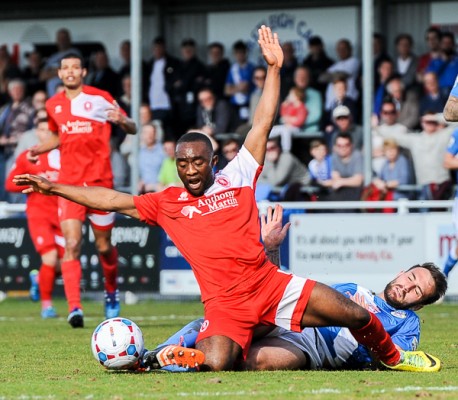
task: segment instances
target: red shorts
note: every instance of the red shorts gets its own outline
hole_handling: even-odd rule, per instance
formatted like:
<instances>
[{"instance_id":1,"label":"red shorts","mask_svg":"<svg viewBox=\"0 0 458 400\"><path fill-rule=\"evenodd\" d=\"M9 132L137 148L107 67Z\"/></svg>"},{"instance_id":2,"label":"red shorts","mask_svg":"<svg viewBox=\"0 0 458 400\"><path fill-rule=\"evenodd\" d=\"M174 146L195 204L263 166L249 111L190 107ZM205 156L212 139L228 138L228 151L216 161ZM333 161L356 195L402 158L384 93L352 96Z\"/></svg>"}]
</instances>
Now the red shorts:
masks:
<instances>
[{"instance_id":1,"label":"red shorts","mask_svg":"<svg viewBox=\"0 0 458 400\"><path fill-rule=\"evenodd\" d=\"M46 216L42 218L33 217L27 219L29 232L33 243L37 252L42 255L54 249L57 249L60 259L62 257L64 252L65 242L57 216L56 218L51 219Z\"/></svg>"},{"instance_id":2,"label":"red shorts","mask_svg":"<svg viewBox=\"0 0 458 400\"><path fill-rule=\"evenodd\" d=\"M75 219L84 222L87 215L93 227L100 230L108 230L113 228L115 219L115 213L91 209L66 199L59 196L58 201L58 213L60 222L71 219Z\"/></svg>"},{"instance_id":3,"label":"red shorts","mask_svg":"<svg viewBox=\"0 0 458 400\"><path fill-rule=\"evenodd\" d=\"M258 325L274 325L297 332L301 332L301 321L313 288L316 282L281 271L269 261L254 276L222 295L211 299L204 303L204 320L196 342L208 337L219 335L228 337L242 347L245 357L250 346L254 328Z\"/></svg>"}]
</instances>

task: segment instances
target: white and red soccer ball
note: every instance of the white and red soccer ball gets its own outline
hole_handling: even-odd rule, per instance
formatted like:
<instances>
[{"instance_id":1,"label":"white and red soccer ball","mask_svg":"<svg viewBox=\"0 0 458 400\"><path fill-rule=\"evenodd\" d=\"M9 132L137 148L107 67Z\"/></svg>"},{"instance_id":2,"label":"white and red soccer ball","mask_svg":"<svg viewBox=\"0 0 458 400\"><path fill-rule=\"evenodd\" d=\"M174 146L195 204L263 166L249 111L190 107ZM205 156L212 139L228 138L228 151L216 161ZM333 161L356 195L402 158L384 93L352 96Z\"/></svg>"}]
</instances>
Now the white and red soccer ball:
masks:
<instances>
[{"instance_id":1,"label":"white and red soccer ball","mask_svg":"<svg viewBox=\"0 0 458 400\"><path fill-rule=\"evenodd\" d=\"M92 352L97 361L102 365L108 369L127 369L132 368L136 364L143 352L144 348L144 342L142 333L139 327L129 319L117 317L103 321L95 330L92 336L91 343Z\"/></svg>"}]
</instances>

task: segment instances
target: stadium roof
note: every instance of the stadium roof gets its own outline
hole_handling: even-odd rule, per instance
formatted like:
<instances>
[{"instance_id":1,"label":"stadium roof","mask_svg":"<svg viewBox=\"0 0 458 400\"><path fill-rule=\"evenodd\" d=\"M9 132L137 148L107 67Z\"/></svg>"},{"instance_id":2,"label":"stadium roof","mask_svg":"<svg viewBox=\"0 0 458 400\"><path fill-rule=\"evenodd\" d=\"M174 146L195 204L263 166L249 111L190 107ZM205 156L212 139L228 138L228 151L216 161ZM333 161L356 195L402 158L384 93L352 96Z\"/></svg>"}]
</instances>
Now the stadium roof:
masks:
<instances>
[{"instance_id":1,"label":"stadium roof","mask_svg":"<svg viewBox=\"0 0 458 400\"><path fill-rule=\"evenodd\" d=\"M79 17L94 16L109 16L130 14L130 0L80 0L73 2L62 2L55 0L17 0L13 2L2 1L2 11L0 15L0 20ZM204 12L238 10L266 9L316 7L351 5L360 5L362 0L283 0L280 5L278 0L233 0L229 1L207 0L196 0L192 1L186 0L143 0L143 14L151 14L157 12L168 14L188 12ZM410 0L374 0L374 4L385 7L390 4L401 3L408 3ZM431 3L435 0L416 0L417 3L424 2Z\"/></svg>"}]
</instances>

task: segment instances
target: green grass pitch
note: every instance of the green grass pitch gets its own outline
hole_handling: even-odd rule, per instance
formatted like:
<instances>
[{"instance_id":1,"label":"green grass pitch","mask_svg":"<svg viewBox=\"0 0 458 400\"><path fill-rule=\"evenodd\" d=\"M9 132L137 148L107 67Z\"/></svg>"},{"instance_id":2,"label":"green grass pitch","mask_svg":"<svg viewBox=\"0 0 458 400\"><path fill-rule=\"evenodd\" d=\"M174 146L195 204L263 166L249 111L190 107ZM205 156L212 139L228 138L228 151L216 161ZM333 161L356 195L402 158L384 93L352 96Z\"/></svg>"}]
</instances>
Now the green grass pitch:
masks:
<instances>
[{"instance_id":1,"label":"green grass pitch","mask_svg":"<svg viewBox=\"0 0 458 400\"><path fill-rule=\"evenodd\" d=\"M0 399L110 399L114 400L133 399L253 399L413 399L421 398L440 399L458 399L458 305L447 304L431 306L420 312L422 323L421 349L438 356L443 361L443 370L438 373L413 373L382 371L300 371L199 373L175 374L156 372L148 373L111 372L103 369L93 357L90 348L90 340L93 329L102 321L102 304L97 302L84 302L86 328L74 330L66 323L66 304L61 300L56 301L56 307L62 318L44 321L39 317L39 305L23 300L8 299L0 304ZM150 302L122 306L122 315L135 321L142 329L147 347L151 348L186 323L202 314L202 305L196 302Z\"/></svg>"}]
</instances>

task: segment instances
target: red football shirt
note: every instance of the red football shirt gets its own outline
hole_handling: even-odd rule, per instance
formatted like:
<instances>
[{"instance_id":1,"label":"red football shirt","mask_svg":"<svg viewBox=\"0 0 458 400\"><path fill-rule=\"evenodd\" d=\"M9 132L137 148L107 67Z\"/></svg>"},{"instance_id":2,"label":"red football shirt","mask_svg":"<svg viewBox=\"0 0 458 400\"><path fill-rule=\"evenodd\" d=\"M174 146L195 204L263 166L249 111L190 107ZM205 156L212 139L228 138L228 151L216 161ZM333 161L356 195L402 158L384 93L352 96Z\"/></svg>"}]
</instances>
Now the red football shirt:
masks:
<instances>
[{"instance_id":1,"label":"red football shirt","mask_svg":"<svg viewBox=\"0 0 458 400\"><path fill-rule=\"evenodd\" d=\"M246 148L242 147L238 155L221 171L216 174L214 184L200 197L194 197L183 188L172 187L160 192L134 197L135 205L139 212L141 220L153 225L160 225L167 233L192 268L199 284L203 301L224 293L244 282L260 268L266 261L264 249L260 239L260 226L254 192L256 181L262 169Z\"/></svg>"},{"instance_id":2,"label":"red football shirt","mask_svg":"<svg viewBox=\"0 0 458 400\"><path fill-rule=\"evenodd\" d=\"M117 104L109 93L90 86L84 85L82 91L78 96L71 100L67 98L64 91L55 95L46 102L50 130L58 133L60 141L60 147L62 163L59 181L63 183L81 185L97 185L111 187L113 178L110 160L110 144L111 126L107 119L107 109Z\"/></svg>"},{"instance_id":3,"label":"red football shirt","mask_svg":"<svg viewBox=\"0 0 458 400\"><path fill-rule=\"evenodd\" d=\"M30 174L42 176L52 182L57 182L59 177L60 159L59 150L56 149L46 153L40 154L36 163L30 162L27 158L27 150L20 154L17 158L9 173L5 186L7 191L18 192L22 191L24 187L15 185L12 181L15 175L24 174ZM48 196L35 192L33 192L27 195L27 208L26 210L28 218L45 218L51 221L55 219L58 227L57 196Z\"/></svg>"}]
</instances>

